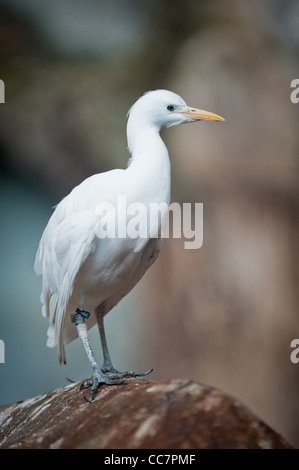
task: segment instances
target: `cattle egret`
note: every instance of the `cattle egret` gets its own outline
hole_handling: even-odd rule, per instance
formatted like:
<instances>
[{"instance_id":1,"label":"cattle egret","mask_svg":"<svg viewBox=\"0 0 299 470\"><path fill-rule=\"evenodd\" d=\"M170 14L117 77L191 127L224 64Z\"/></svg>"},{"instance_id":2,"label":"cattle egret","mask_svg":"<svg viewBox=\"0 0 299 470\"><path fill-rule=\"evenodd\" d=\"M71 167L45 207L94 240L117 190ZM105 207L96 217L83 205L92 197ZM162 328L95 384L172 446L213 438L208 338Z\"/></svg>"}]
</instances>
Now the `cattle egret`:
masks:
<instances>
[{"instance_id":1,"label":"cattle egret","mask_svg":"<svg viewBox=\"0 0 299 470\"><path fill-rule=\"evenodd\" d=\"M213 113L187 106L184 100L175 93L165 90L154 90L146 93L137 100L128 113L127 132L128 148L131 155L127 169L116 169L89 177L71 191L56 207L44 231L39 244L34 267L36 274L42 275L42 314L49 319L47 346L58 348L58 356L60 363L66 361L64 345L74 339L77 332L82 341L92 368L92 378L83 383L82 386L91 386L90 395L92 400L99 384L115 384L126 383L125 377L137 377L149 374L152 369L142 374L132 372L119 372L113 367L108 350L104 328L103 318L137 283L157 258L162 243L161 232L161 220L157 221L154 235L149 229L143 237L118 236L105 238L97 236L96 228L99 216L97 210L98 205L103 202L108 203L118 211L117 202L119 194L127 196L127 203L142 203L147 209L151 203L170 203L170 163L167 149L160 136L160 128L203 120L224 121L223 118ZM88 338L87 331L96 321L98 325L104 359L103 366L99 368L92 351ZM118 213L118 220L129 215Z\"/></svg>"}]
</instances>

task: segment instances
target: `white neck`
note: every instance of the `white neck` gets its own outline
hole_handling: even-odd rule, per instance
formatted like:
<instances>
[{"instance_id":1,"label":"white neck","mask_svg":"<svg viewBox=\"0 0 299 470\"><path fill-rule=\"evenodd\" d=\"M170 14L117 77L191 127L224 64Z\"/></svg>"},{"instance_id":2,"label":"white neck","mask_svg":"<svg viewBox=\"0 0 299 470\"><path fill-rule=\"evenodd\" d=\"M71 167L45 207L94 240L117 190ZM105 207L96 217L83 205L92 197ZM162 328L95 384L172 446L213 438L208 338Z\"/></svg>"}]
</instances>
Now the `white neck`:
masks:
<instances>
[{"instance_id":1,"label":"white neck","mask_svg":"<svg viewBox=\"0 0 299 470\"><path fill-rule=\"evenodd\" d=\"M170 195L170 163L167 149L163 141L160 136L158 127L153 125L146 125L141 122L137 122L130 116L127 127L128 148L131 154L131 158L129 166L127 170L130 174L132 178L132 182L141 189L141 192L146 189L150 202L167 202L169 205Z\"/></svg>"}]
</instances>

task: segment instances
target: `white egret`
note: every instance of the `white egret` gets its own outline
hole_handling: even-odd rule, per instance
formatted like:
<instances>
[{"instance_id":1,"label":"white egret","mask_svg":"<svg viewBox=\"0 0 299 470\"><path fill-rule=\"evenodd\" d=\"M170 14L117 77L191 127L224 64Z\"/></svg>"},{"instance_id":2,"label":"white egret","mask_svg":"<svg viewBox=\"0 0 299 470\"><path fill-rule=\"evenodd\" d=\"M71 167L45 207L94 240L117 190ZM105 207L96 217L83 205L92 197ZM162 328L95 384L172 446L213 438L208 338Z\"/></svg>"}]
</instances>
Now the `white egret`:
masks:
<instances>
[{"instance_id":1,"label":"white egret","mask_svg":"<svg viewBox=\"0 0 299 470\"><path fill-rule=\"evenodd\" d=\"M66 362L64 345L76 337L76 330L83 343L93 371L92 379L84 382L83 386L91 386L90 395L92 399L98 385L102 383L111 384L126 383L125 377L133 377L147 375L151 370L143 374L131 372L118 372L112 365L106 341L103 320L104 316L133 288L157 257L161 246L161 220L157 221L155 235L149 229L143 238L134 238L126 236L101 238L97 236L95 228L98 222L97 207L102 202L108 203L117 210L118 195L125 195L129 203L140 202L148 208L150 203L170 203L170 163L167 149L158 132L163 127L203 120L224 121L221 117L215 114L187 106L184 100L175 93L165 90L157 90L146 93L135 102L128 114L127 131L128 147L131 157L127 168L114 170L94 175L86 179L58 204L43 233L36 256L35 265L35 272L42 275L42 291L41 298L43 315L49 318L49 322L47 346L52 347L58 346L59 362ZM100 369L94 357L88 338L87 331L96 321L98 323L104 359L103 365ZM117 217L128 217L125 213Z\"/></svg>"}]
</instances>

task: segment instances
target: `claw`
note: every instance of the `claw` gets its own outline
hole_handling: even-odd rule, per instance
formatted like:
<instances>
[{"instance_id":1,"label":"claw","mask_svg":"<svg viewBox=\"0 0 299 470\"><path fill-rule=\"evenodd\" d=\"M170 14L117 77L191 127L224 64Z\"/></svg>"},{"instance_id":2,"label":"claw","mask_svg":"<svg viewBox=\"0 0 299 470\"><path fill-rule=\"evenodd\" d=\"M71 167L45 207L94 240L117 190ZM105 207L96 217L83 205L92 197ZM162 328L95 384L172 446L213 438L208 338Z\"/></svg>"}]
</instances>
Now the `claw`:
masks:
<instances>
[{"instance_id":1,"label":"claw","mask_svg":"<svg viewBox=\"0 0 299 470\"><path fill-rule=\"evenodd\" d=\"M92 401L94 399L94 395L99 383L97 378L95 377L94 377L90 392L90 400Z\"/></svg>"},{"instance_id":2,"label":"claw","mask_svg":"<svg viewBox=\"0 0 299 470\"><path fill-rule=\"evenodd\" d=\"M141 377L149 375L153 370L152 368L147 371L143 373L137 373L133 371L117 372L113 375L117 375L117 377Z\"/></svg>"},{"instance_id":3,"label":"claw","mask_svg":"<svg viewBox=\"0 0 299 470\"><path fill-rule=\"evenodd\" d=\"M79 390L83 390L81 389L86 388L92 385L93 384L93 380L91 379L88 380L80 384L79 389Z\"/></svg>"}]
</instances>

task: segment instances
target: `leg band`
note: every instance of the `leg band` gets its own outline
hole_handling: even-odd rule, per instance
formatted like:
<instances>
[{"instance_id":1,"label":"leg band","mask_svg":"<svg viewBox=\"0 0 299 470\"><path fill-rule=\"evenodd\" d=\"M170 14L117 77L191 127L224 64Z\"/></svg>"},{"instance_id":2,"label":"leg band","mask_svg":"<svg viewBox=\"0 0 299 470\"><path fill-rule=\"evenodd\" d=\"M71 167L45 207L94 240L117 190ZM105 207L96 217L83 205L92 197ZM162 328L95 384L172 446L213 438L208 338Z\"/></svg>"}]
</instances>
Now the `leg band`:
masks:
<instances>
[{"instance_id":1,"label":"leg band","mask_svg":"<svg viewBox=\"0 0 299 470\"><path fill-rule=\"evenodd\" d=\"M78 313L74 314L71 314L71 322L77 324L75 325L81 324L85 322L85 318L88 319L90 315L90 313L84 310L77 308L76 311Z\"/></svg>"}]
</instances>

